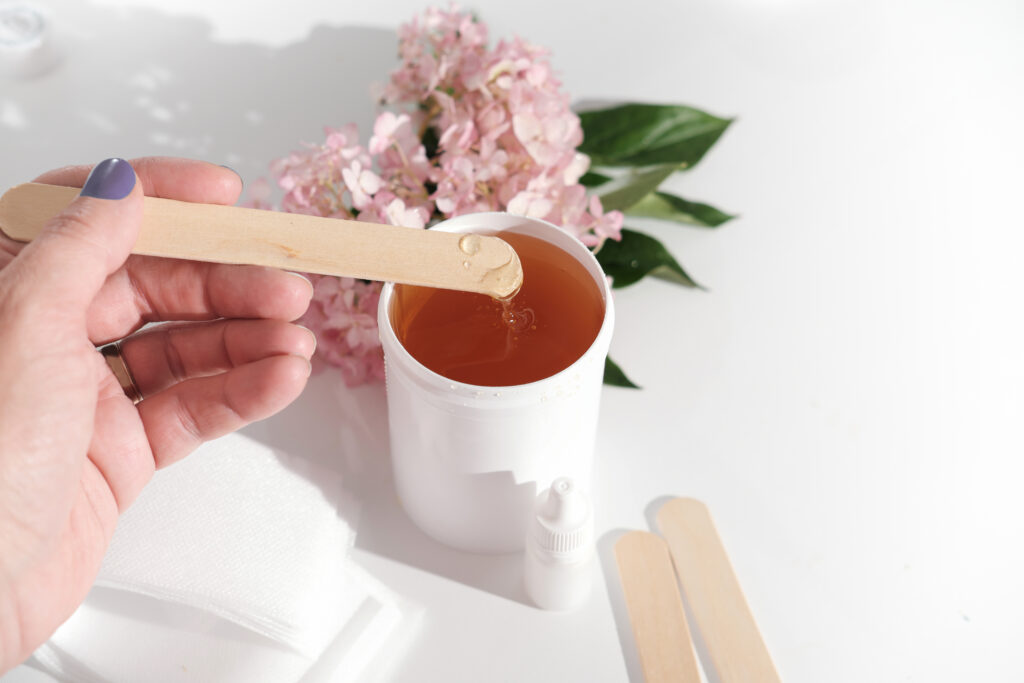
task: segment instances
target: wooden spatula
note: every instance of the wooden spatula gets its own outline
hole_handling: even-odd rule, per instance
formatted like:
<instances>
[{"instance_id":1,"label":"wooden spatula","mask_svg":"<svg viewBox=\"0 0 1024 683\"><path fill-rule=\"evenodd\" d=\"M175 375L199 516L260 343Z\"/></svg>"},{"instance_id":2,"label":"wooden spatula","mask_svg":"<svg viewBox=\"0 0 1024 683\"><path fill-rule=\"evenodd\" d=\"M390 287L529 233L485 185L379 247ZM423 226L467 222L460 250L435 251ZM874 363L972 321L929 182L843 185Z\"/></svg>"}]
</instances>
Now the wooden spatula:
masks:
<instances>
[{"instance_id":1,"label":"wooden spatula","mask_svg":"<svg viewBox=\"0 0 1024 683\"><path fill-rule=\"evenodd\" d=\"M615 542L614 551L640 659L646 683L700 683L700 678L682 602L667 545L661 537L645 531L630 531Z\"/></svg>"},{"instance_id":2,"label":"wooden spatula","mask_svg":"<svg viewBox=\"0 0 1024 683\"><path fill-rule=\"evenodd\" d=\"M686 599L719 679L723 683L779 683L779 678L741 589L722 543L716 531L707 507L698 500L678 498L665 503L658 512L657 521L661 533L667 540Z\"/></svg>"},{"instance_id":3,"label":"wooden spatula","mask_svg":"<svg viewBox=\"0 0 1024 683\"><path fill-rule=\"evenodd\" d=\"M132 253L222 263L265 265L297 271L379 280L482 293L501 299L518 292L523 276L519 257L505 241L492 236L458 234L219 205L198 204L148 197L144 201L143 226ZM77 189L29 182L12 188L0 198L0 230L13 239L26 242L37 236L47 221L68 205L79 194Z\"/></svg>"}]
</instances>

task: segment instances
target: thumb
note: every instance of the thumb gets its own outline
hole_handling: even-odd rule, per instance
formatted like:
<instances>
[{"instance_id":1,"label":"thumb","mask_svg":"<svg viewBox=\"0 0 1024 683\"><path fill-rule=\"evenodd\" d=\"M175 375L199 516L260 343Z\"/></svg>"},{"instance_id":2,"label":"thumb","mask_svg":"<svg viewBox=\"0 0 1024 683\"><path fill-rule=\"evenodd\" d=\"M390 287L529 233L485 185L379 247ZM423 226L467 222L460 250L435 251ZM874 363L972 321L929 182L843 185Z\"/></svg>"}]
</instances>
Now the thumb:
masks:
<instances>
[{"instance_id":1,"label":"thumb","mask_svg":"<svg viewBox=\"0 0 1024 683\"><path fill-rule=\"evenodd\" d=\"M47 310L63 310L83 317L90 303L99 291L108 276L119 268L128 257L137 237L142 217L142 191L132 166L124 159L110 158L98 163L90 173L78 197L65 209L51 220L34 240L24 248L7 270L16 270L12 275L15 289L21 289L29 300L45 301Z\"/></svg>"}]
</instances>

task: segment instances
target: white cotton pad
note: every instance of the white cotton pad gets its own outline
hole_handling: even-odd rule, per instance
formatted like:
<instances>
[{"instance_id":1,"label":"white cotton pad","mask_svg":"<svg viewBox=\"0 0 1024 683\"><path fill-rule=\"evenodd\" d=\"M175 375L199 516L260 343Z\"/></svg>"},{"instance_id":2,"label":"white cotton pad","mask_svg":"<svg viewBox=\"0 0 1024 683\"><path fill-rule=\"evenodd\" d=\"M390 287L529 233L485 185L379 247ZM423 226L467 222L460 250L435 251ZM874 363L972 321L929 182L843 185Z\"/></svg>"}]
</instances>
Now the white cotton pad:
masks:
<instances>
[{"instance_id":1,"label":"white cotton pad","mask_svg":"<svg viewBox=\"0 0 1024 683\"><path fill-rule=\"evenodd\" d=\"M160 472L121 519L95 588L80 608L33 657L29 663L63 681L113 683L212 680L222 683L355 682L384 665L377 655L387 647L389 661L415 626L414 610L348 558L354 535L354 505L343 495L340 476L335 470L277 452L248 436L235 434L207 445L182 462Z\"/></svg>"},{"instance_id":2,"label":"white cotton pad","mask_svg":"<svg viewBox=\"0 0 1024 683\"><path fill-rule=\"evenodd\" d=\"M279 453L249 437L235 434L208 444L184 460L156 474L137 501L122 516L95 585L127 590L209 612L284 644L309 657L316 658L358 607L362 598L346 578L347 556L355 535L346 517L351 505L344 503L340 474L297 457Z\"/></svg>"},{"instance_id":3,"label":"white cotton pad","mask_svg":"<svg viewBox=\"0 0 1024 683\"><path fill-rule=\"evenodd\" d=\"M388 660L392 659L403 631L416 623L407 618L413 614L392 592L353 564L348 566L345 581L358 597L358 606L316 661L237 624L190 607L116 589L94 588L84 603L45 645L36 650L28 664L68 683L168 683L204 681L223 683L353 683L365 680L384 664L378 656L387 644Z\"/></svg>"}]
</instances>

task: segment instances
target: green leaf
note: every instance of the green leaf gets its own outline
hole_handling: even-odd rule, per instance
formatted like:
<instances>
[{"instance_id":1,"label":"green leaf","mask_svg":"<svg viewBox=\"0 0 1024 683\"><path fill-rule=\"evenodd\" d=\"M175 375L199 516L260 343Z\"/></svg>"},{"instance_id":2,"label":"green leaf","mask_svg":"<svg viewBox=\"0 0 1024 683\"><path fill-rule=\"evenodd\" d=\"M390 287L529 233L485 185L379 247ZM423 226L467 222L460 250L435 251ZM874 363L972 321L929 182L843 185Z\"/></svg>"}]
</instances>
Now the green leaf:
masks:
<instances>
[{"instance_id":1,"label":"green leaf","mask_svg":"<svg viewBox=\"0 0 1024 683\"><path fill-rule=\"evenodd\" d=\"M602 186L598 194L601 200L604 211L619 210L623 211L635 205L657 189L660 184L673 173L681 168L676 164L665 164L640 172L633 171L616 178Z\"/></svg>"},{"instance_id":2,"label":"green leaf","mask_svg":"<svg viewBox=\"0 0 1024 683\"><path fill-rule=\"evenodd\" d=\"M590 171L592 172L583 173L585 174L579 178L579 183L586 187L596 187L609 181L613 178L602 174Z\"/></svg>"},{"instance_id":3,"label":"green leaf","mask_svg":"<svg viewBox=\"0 0 1024 683\"><path fill-rule=\"evenodd\" d=\"M733 121L720 118L694 108L676 105L633 104L579 113L585 138L578 151L589 155L594 166L641 166L667 163L684 164L688 167L695 166Z\"/></svg>"},{"instance_id":4,"label":"green leaf","mask_svg":"<svg viewBox=\"0 0 1024 683\"><path fill-rule=\"evenodd\" d=\"M607 385L636 389L640 389L640 387L631 381L625 374L617 364L612 361L610 357L606 357L603 382Z\"/></svg>"},{"instance_id":5,"label":"green leaf","mask_svg":"<svg viewBox=\"0 0 1024 683\"><path fill-rule=\"evenodd\" d=\"M624 228L621 232L623 238L619 241L606 240L595 254L605 273L613 278L613 287L620 288L635 283L647 275L651 275L690 287L703 288L688 275L663 245L656 239L643 233Z\"/></svg>"},{"instance_id":6,"label":"green leaf","mask_svg":"<svg viewBox=\"0 0 1024 683\"><path fill-rule=\"evenodd\" d=\"M627 213L632 216L654 218L672 221L679 223L706 227L716 227L734 218L734 215L727 214L709 205L686 200L678 196L663 192L653 192L628 209Z\"/></svg>"}]
</instances>

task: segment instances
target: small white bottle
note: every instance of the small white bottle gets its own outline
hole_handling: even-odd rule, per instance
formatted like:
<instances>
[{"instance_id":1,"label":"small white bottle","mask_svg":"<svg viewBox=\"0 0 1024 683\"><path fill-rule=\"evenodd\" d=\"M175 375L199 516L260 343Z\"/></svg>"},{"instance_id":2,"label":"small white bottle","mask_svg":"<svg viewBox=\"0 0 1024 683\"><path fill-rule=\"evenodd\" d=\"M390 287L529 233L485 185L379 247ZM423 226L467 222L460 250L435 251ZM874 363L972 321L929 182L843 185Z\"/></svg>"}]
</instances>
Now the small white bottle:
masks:
<instances>
[{"instance_id":1,"label":"small white bottle","mask_svg":"<svg viewBox=\"0 0 1024 683\"><path fill-rule=\"evenodd\" d=\"M593 513L589 499L570 477L562 477L554 481L550 487L539 494L535 503L534 516L526 539L524 577L527 594L538 607L550 610L567 611L580 607L588 601L592 592L594 547Z\"/></svg>"}]
</instances>

